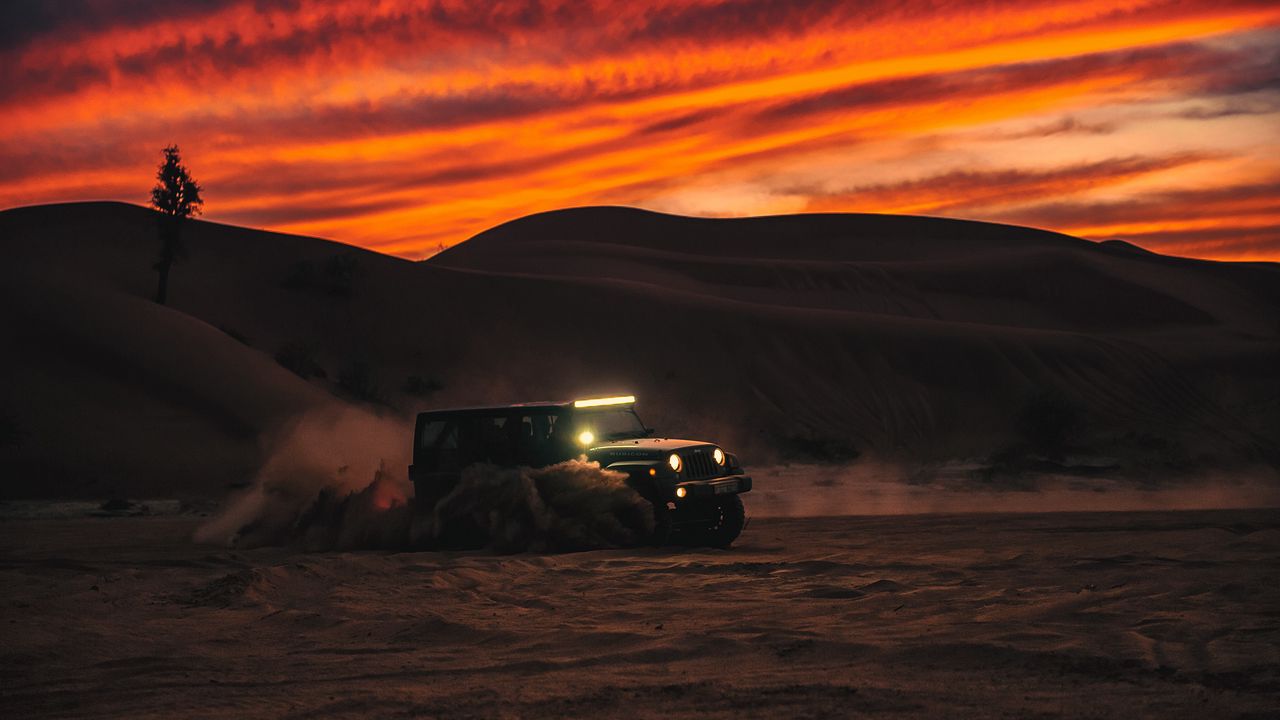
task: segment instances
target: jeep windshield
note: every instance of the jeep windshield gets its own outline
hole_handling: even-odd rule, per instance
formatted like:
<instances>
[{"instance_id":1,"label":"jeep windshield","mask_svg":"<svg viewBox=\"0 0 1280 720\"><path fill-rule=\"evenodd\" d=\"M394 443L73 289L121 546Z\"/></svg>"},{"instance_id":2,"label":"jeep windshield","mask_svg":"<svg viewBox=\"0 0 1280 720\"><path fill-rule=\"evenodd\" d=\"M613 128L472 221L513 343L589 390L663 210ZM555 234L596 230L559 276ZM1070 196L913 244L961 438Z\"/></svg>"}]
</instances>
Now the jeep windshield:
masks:
<instances>
[{"instance_id":1,"label":"jeep windshield","mask_svg":"<svg viewBox=\"0 0 1280 720\"><path fill-rule=\"evenodd\" d=\"M612 408L607 409L577 412L577 423L580 431L589 431L599 440L613 440L646 437L649 431L632 408Z\"/></svg>"}]
</instances>

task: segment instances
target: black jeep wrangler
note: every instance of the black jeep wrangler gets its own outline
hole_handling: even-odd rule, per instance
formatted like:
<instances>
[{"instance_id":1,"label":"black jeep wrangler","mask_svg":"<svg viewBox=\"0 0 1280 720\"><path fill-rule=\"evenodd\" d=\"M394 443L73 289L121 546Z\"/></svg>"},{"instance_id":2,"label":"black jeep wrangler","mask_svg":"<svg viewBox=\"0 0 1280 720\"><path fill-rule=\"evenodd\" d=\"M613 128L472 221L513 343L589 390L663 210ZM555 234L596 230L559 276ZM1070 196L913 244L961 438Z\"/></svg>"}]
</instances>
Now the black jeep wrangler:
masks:
<instances>
[{"instance_id":1,"label":"black jeep wrangler","mask_svg":"<svg viewBox=\"0 0 1280 720\"><path fill-rule=\"evenodd\" d=\"M655 431L645 426L635 410L633 395L552 403L532 403L490 407L429 411L417 415L412 463L408 470L420 507L431 507L457 485L463 469L478 462L505 466L543 467L584 456L602 467L628 474L628 484L653 504L656 524L655 543L673 541L727 548L743 529L746 514L739 494L752 490L752 483L734 455L708 442L652 437Z\"/></svg>"}]
</instances>

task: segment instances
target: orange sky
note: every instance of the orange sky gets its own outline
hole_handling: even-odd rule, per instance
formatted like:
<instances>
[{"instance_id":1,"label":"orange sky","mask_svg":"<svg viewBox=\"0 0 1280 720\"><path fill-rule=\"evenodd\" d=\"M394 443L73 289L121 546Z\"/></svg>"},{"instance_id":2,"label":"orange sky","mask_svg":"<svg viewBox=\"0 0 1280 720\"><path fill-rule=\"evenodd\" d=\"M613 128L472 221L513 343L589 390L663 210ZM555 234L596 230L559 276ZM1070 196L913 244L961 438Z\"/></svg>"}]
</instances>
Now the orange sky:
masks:
<instances>
[{"instance_id":1,"label":"orange sky","mask_svg":"<svg viewBox=\"0 0 1280 720\"><path fill-rule=\"evenodd\" d=\"M0 11L0 207L78 199L146 200L161 146L175 141L205 191L207 219L321 236L410 257L423 257L498 223L536 211L585 204L622 204L680 213L719 216L812 211L902 212L1014 222L1100 239L1123 238L1157 251L1210 258L1280 260L1280 7L1273 2L850 2L839 0L738 0L426 2L298 2L278 11L251 0L14 2Z\"/></svg>"}]
</instances>

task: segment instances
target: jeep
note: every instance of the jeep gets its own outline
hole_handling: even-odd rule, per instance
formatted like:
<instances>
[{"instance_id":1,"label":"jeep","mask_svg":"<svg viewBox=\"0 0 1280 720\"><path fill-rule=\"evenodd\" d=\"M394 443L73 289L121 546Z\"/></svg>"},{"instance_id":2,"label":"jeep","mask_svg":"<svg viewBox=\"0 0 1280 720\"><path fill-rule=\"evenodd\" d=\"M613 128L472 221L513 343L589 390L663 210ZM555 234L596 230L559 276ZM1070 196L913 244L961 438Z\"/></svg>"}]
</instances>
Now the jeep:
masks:
<instances>
[{"instance_id":1,"label":"jeep","mask_svg":"<svg viewBox=\"0 0 1280 720\"><path fill-rule=\"evenodd\" d=\"M419 507L432 507L456 486L465 467L484 462L503 467L543 467L574 459L595 461L603 468L626 473L628 485L653 505L656 543L676 542L726 548L736 539L745 525L745 512L740 495L752 489L752 479L746 475L736 456L711 442L655 437L636 412L634 395L559 402L544 402L422 412L417 418L413 447L413 464L408 468Z\"/></svg>"}]
</instances>

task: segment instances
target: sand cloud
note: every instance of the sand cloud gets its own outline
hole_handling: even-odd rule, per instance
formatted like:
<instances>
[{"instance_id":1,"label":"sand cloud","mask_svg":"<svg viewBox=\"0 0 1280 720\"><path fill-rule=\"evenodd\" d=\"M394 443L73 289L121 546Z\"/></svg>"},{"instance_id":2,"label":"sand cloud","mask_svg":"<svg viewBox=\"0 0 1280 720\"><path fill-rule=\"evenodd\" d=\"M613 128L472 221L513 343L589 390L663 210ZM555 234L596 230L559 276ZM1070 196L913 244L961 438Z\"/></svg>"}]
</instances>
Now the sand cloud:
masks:
<instances>
[{"instance_id":1,"label":"sand cloud","mask_svg":"<svg viewBox=\"0 0 1280 720\"><path fill-rule=\"evenodd\" d=\"M653 529L653 514L648 502L626 485L624 474L600 469L599 464L571 461L542 469L475 466L465 469L458 484L437 498L416 498L406 476L411 423L349 407L327 407L293 419L289 424L264 439L268 456L250 488L228 502L224 510L197 531L196 541L245 548L286 544L308 550L486 548L497 552L558 551L638 545L648 541Z\"/></svg>"}]
</instances>

